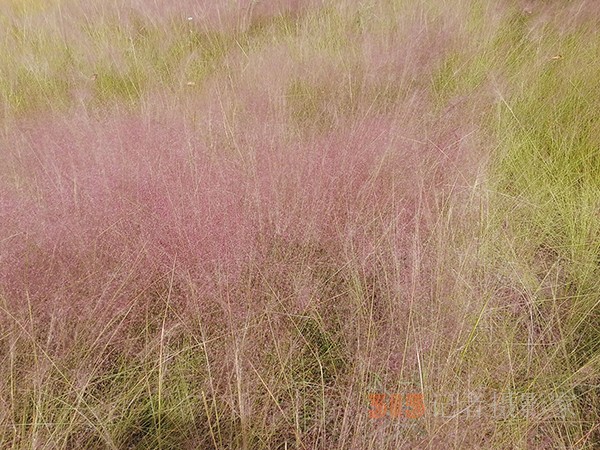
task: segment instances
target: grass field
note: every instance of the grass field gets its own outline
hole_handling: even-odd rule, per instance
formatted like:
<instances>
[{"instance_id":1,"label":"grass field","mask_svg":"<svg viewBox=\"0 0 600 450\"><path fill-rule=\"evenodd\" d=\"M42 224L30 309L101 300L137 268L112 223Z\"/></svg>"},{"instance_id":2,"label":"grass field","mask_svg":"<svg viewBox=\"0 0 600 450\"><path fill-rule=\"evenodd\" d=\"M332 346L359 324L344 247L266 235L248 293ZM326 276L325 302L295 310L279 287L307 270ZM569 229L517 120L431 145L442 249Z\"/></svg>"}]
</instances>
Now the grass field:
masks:
<instances>
[{"instance_id":1,"label":"grass field","mask_svg":"<svg viewBox=\"0 0 600 450\"><path fill-rule=\"evenodd\" d=\"M596 449L600 447L600 6L596 0L447 0L280 0L150 1L0 0L0 449Z\"/></svg>"}]
</instances>

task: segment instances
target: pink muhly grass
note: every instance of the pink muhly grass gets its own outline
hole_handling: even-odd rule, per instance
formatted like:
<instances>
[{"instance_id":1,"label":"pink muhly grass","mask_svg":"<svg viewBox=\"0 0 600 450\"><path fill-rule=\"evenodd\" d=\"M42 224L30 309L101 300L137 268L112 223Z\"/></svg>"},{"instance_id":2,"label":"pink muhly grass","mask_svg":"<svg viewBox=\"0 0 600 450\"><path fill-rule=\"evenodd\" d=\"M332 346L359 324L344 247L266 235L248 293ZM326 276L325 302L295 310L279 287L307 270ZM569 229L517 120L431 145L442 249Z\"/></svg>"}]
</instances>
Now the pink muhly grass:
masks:
<instances>
[{"instance_id":1,"label":"pink muhly grass","mask_svg":"<svg viewBox=\"0 0 600 450\"><path fill-rule=\"evenodd\" d=\"M339 424L359 414L360 395L352 383L365 383L374 370L391 385L404 375L421 371L414 345L426 351L444 347L444 337L456 338L456 314L432 300L448 273L437 272L441 201L469 176L469 156L475 153L460 105L435 116L429 91L418 81L443 58L446 28L415 40L406 35L387 41L348 32L348 62L321 56L307 43L293 50L282 45L231 50L224 58L222 73L206 80L202 90L174 100L167 89L147 92L137 113L110 108L18 120L3 138L7 149L1 157L9 174L0 185L0 298L15 317L3 317L7 325L44 343L52 357L70 361L83 341L91 346L82 372L92 378L101 370L113 371L122 355L131 358L158 350L158 380L162 383L163 355L171 342L189 341L202 361L194 369L194 381L213 403L205 413L236 417L233 432L249 433L243 421L263 412L265 418L280 414L271 403L262 411L253 398L282 398L276 407L301 412L305 399L324 398ZM317 1L260 2L249 13L250 2L236 2L232 11L214 3L127 2L131 9L149 8L148 17L158 21L161 14L211 17L205 26L249 28L283 14L301 14ZM325 335L336 341L332 353L318 356L319 372L313 367L316 343ZM323 416L305 434L308 442L320 442L325 433ZM282 423L273 428L285 431L294 440L289 424ZM295 85L302 99L295 104L290 92ZM437 311L448 316L427 324ZM199 379L205 364L212 373ZM414 336L415 324L423 326L419 336Z\"/></svg>"},{"instance_id":2,"label":"pink muhly grass","mask_svg":"<svg viewBox=\"0 0 600 450\"><path fill-rule=\"evenodd\" d=\"M390 222L404 216L408 227L419 199L420 161L425 160L425 151L443 160L436 147L423 148L397 138L398 123L383 116L320 136L289 143L281 141L265 147L258 138L243 150L254 157L246 168L228 154L214 155L182 125L169 121L145 122L132 117L117 117L100 122L92 131L74 118L65 123L54 122L22 126L20 153L25 188L12 193L2 236L14 236L3 240L3 284L13 302L22 302L26 297L45 304L59 301L78 315L110 310L119 303L113 295L124 298L175 263L178 276L206 287L216 279L236 281L257 250L256 245L268 246L275 237L296 245L318 245L340 255L350 237L356 250L364 247L365 256L379 244L374 241ZM136 268L124 291L115 280L112 294L107 280L122 277L132 266Z\"/></svg>"},{"instance_id":3,"label":"pink muhly grass","mask_svg":"<svg viewBox=\"0 0 600 450\"><path fill-rule=\"evenodd\" d=\"M36 189L12 195L11 230L19 230L18 236L3 242L8 263L3 273L3 284L16 303L31 295L35 301L53 301L48 295L66 294L65 304L78 310L78 314L95 311L96 302L110 302L101 309L114 307L116 299L106 292L106 279L117 275L113 271L126 271L135 263L135 277L145 284L153 273L160 273L176 261L180 270L200 279L208 274L207 268L226 264L230 274L236 274L236 266L246 257L243 243L252 237L246 232L246 218L242 214L240 187L234 175L223 180L226 169L216 171L203 156L200 148L192 155L181 130L170 130L126 118L97 127L95 134L55 133L52 122L41 129L23 132L31 149L27 176Z\"/></svg>"}]
</instances>

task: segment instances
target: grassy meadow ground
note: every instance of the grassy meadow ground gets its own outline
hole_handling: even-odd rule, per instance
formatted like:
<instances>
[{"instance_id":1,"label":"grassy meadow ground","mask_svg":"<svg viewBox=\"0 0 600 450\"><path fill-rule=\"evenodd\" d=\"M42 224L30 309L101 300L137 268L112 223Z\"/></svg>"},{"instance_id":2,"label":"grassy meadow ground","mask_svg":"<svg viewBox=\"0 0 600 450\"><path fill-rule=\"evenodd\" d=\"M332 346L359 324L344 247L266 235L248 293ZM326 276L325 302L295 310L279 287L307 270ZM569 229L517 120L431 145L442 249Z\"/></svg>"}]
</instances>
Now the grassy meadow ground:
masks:
<instances>
[{"instance_id":1,"label":"grassy meadow ground","mask_svg":"<svg viewBox=\"0 0 600 450\"><path fill-rule=\"evenodd\" d=\"M596 0L364 0L159 0L149 1L0 0L0 449L596 449L600 447L600 6ZM397 418L392 394L423 399L424 414L412 419L408 403ZM376 419L381 405L390 413Z\"/></svg>"}]
</instances>

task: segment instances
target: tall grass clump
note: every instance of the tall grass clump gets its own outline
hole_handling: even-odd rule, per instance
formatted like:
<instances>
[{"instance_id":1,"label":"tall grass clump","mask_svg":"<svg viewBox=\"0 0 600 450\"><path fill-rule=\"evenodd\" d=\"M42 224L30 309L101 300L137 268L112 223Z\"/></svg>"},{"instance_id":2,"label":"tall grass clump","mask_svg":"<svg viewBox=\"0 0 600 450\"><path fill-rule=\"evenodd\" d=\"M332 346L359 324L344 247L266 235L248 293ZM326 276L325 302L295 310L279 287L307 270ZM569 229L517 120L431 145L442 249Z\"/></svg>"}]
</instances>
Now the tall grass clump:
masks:
<instances>
[{"instance_id":1,"label":"tall grass clump","mask_svg":"<svg viewBox=\"0 0 600 450\"><path fill-rule=\"evenodd\" d=\"M523 79L523 86L507 94L501 94L496 126L501 147L496 158L493 185L505 195L497 201L498 211L510 211L510 215L504 218L501 242L510 243L502 253L506 259L502 266L513 265L514 269L505 269L506 280L521 298L519 302L530 311L530 317L521 324L527 329L529 345L539 342L545 351L536 353L543 355L546 374L540 373L529 384L548 383L558 389L568 388L575 395L580 416L572 426L585 432L578 445L598 445L598 426L598 299L598 183L599 179L596 100L599 89L597 78L598 69L589 59L598 52L597 39L595 16L585 17L595 11L592 5L580 5L581 11L572 10L571 22L536 25L539 43L534 44L521 37L520 43L525 59L533 59L536 63L521 67L518 63L511 69Z\"/></svg>"},{"instance_id":2,"label":"tall grass clump","mask_svg":"<svg viewBox=\"0 0 600 450\"><path fill-rule=\"evenodd\" d=\"M1 3L0 98L0 335L0 448L180 449L191 448L271 449L464 448L595 448L599 442L598 256L597 78L597 8L590 2L451 1L450 8L428 0L223 2L120 2L31 1ZM371 394L422 396L425 409L419 418L371 418Z\"/></svg>"}]
</instances>

